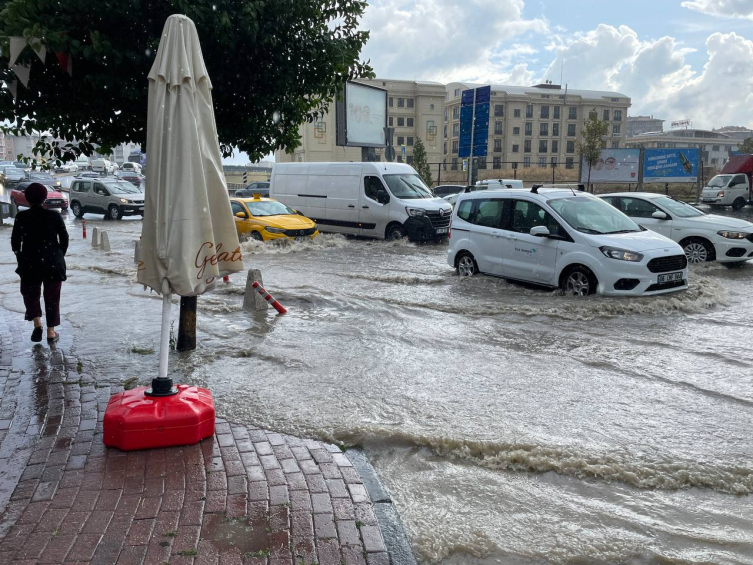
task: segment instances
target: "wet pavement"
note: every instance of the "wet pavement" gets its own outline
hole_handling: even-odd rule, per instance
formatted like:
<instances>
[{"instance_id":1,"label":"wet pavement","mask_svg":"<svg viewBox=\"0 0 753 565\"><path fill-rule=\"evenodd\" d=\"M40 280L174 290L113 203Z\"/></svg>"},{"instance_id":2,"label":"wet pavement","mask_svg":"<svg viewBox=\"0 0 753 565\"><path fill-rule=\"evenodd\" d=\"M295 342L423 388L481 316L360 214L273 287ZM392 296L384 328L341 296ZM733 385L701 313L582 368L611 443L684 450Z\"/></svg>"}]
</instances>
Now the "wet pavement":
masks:
<instances>
[{"instance_id":1,"label":"wet pavement","mask_svg":"<svg viewBox=\"0 0 753 565\"><path fill-rule=\"evenodd\" d=\"M171 355L171 368L186 382L211 388L220 413L230 420L284 434L363 446L390 492L408 530L414 550L422 563L565 563L612 562L753 563L752 490L753 365L750 288L753 264L732 271L714 263L691 268L690 291L653 298L579 300L486 277L459 280L446 263L445 246L374 242L325 235L309 245L244 244L245 267L261 269L266 287L289 311L286 316L242 311L244 276L199 298L199 344L195 353ZM76 333L70 351L92 368L147 384L157 367L160 300L136 284L132 253L141 228L139 219L109 222L88 214L87 224L109 230L112 253L94 250L80 237L80 221L67 219L72 238L68 281L63 289L63 312ZM8 250L0 248L0 303L15 313L22 311ZM741 217L753 218L753 209L746 208Z\"/></svg>"}]
</instances>

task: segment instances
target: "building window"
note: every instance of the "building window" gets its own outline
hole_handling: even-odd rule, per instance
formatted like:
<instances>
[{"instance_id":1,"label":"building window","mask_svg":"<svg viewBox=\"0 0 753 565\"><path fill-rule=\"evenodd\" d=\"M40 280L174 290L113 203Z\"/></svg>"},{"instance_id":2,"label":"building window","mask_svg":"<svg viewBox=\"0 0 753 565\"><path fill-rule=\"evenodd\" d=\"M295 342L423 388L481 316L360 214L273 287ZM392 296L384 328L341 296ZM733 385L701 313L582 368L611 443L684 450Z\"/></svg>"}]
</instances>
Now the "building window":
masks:
<instances>
[{"instance_id":1,"label":"building window","mask_svg":"<svg viewBox=\"0 0 753 565\"><path fill-rule=\"evenodd\" d=\"M493 156L493 168L496 169L501 169L501 157L499 157L495 156L494 158Z\"/></svg>"},{"instance_id":2,"label":"building window","mask_svg":"<svg viewBox=\"0 0 753 565\"><path fill-rule=\"evenodd\" d=\"M725 147L725 151L729 152L732 151L732 146L730 145L726 145Z\"/></svg>"},{"instance_id":3,"label":"building window","mask_svg":"<svg viewBox=\"0 0 753 565\"><path fill-rule=\"evenodd\" d=\"M393 118L391 115L388 119L388 124L391 128L393 125Z\"/></svg>"},{"instance_id":4,"label":"building window","mask_svg":"<svg viewBox=\"0 0 753 565\"><path fill-rule=\"evenodd\" d=\"M558 153L558 140L552 140L551 151L553 153Z\"/></svg>"},{"instance_id":5,"label":"building window","mask_svg":"<svg viewBox=\"0 0 753 565\"><path fill-rule=\"evenodd\" d=\"M451 170L457 170L458 168L458 158L453 156L451 166Z\"/></svg>"},{"instance_id":6,"label":"building window","mask_svg":"<svg viewBox=\"0 0 753 565\"><path fill-rule=\"evenodd\" d=\"M547 123L540 123L540 131L539 135L542 136L548 136L549 128L549 124Z\"/></svg>"},{"instance_id":7,"label":"building window","mask_svg":"<svg viewBox=\"0 0 753 565\"><path fill-rule=\"evenodd\" d=\"M567 157L566 160L566 169L573 169L574 167L574 158L572 157Z\"/></svg>"},{"instance_id":8,"label":"building window","mask_svg":"<svg viewBox=\"0 0 753 565\"><path fill-rule=\"evenodd\" d=\"M403 98L398 98L397 103L398 101L398 107L400 108L405 107L405 99Z\"/></svg>"},{"instance_id":9,"label":"building window","mask_svg":"<svg viewBox=\"0 0 753 565\"><path fill-rule=\"evenodd\" d=\"M405 141L405 140L404 136L398 136L397 139L397 145L400 146L404 145Z\"/></svg>"},{"instance_id":10,"label":"building window","mask_svg":"<svg viewBox=\"0 0 753 565\"><path fill-rule=\"evenodd\" d=\"M460 96L460 89L455 89L454 94L455 98L456 97Z\"/></svg>"},{"instance_id":11,"label":"building window","mask_svg":"<svg viewBox=\"0 0 753 565\"><path fill-rule=\"evenodd\" d=\"M542 105L540 109L540 118L543 119L548 119L549 117L549 111L550 107L547 105Z\"/></svg>"},{"instance_id":12,"label":"building window","mask_svg":"<svg viewBox=\"0 0 753 565\"><path fill-rule=\"evenodd\" d=\"M407 107L409 108L413 108L414 106L414 99L412 98L408 98L407 101Z\"/></svg>"},{"instance_id":13,"label":"building window","mask_svg":"<svg viewBox=\"0 0 753 565\"><path fill-rule=\"evenodd\" d=\"M411 165L413 161L413 157L412 155L408 155L406 159L407 164Z\"/></svg>"},{"instance_id":14,"label":"building window","mask_svg":"<svg viewBox=\"0 0 753 565\"><path fill-rule=\"evenodd\" d=\"M408 136L407 139L407 146L412 147L414 143L414 137L412 136Z\"/></svg>"},{"instance_id":15,"label":"building window","mask_svg":"<svg viewBox=\"0 0 753 565\"><path fill-rule=\"evenodd\" d=\"M531 158L529 157L524 157L523 162L524 169L530 167L531 162Z\"/></svg>"},{"instance_id":16,"label":"building window","mask_svg":"<svg viewBox=\"0 0 753 565\"><path fill-rule=\"evenodd\" d=\"M453 136L456 137L459 135L459 123L454 123L453 126Z\"/></svg>"},{"instance_id":17,"label":"building window","mask_svg":"<svg viewBox=\"0 0 753 565\"><path fill-rule=\"evenodd\" d=\"M713 165L717 165L718 161L718 159L716 158L712 158L711 160L711 164Z\"/></svg>"},{"instance_id":18,"label":"building window","mask_svg":"<svg viewBox=\"0 0 753 565\"><path fill-rule=\"evenodd\" d=\"M434 103L430 104L430 110L434 110L434 104L432 104ZM446 171L446 166L445 169Z\"/></svg>"},{"instance_id":19,"label":"building window","mask_svg":"<svg viewBox=\"0 0 753 565\"><path fill-rule=\"evenodd\" d=\"M547 140L540 140L539 143L539 153L544 153L548 152L548 144Z\"/></svg>"},{"instance_id":20,"label":"building window","mask_svg":"<svg viewBox=\"0 0 753 565\"><path fill-rule=\"evenodd\" d=\"M513 135L520 135L520 127L513 127Z\"/></svg>"},{"instance_id":21,"label":"building window","mask_svg":"<svg viewBox=\"0 0 753 565\"><path fill-rule=\"evenodd\" d=\"M553 123L552 126L552 135L556 137L557 136L559 136L559 123Z\"/></svg>"},{"instance_id":22,"label":"building window","mask_svg":"<svg viewBox=\"0 0 753 565\"><path fill-rule=\"evenodd\" d=\"M573 120L577 119L577 107L570 107L568 108L569 112L568 119Z\"/></svg>"},{"instance_id":23,"label":"building window","mask_svg":"<svg viewBox=\"0 0 753 565\"><path fill-rule=\"evenodd\" d=\"M720 151L720 146L716 145L715 145L713 146L712 147L712 151L716 152Z\"/></svg>"},{"instance_id":24,"label":"building window","mask_svg":"<svg viewBox=\"0 0 753 565\"><path fill-rule=\"evenodd\" d=\"M573 141L567 141L566 144L566 153L574 153L575 149L575 142Z\"/></svg>"},{"instance_id":25,"label":"building window","mask_svg":"<svg viewBox=\"0 0 753 565\"><path fill-rule=\"evenodd\" d=\"M616 109L614 111L614 121L618 122L622 121L622 110Z\"/></svg>"},{"instance_id":26,"label":"building window","mask_svg":"<svg viewBox=\"0 0 753 565\"><path fill-rule=\"evenodd\" d=\"M568 124L567 135L568 136L573 138L576 134L576 124Z\"/></svg>"},{"instance_id":27,"label":"building window","mask_svg":"<svg viewBox=\"0 0 753 565\"><path fill-rule=\"evenodd\" d=\"M613 127L613 136L615 137L619 137L621 134L621 125L619 124L614 124Z\"/></svg>"},{"instance_id":28,"label":"building window","mask_svg":"<svg viewBox=\"0 0 753 565\"><path fill-rule=\"evenodd\" d=\"M503 122L501 121L495 121L494 128L494 134L497 135L502 135L503 133Z\"/></svg>"},{"instance_id":29,"label":"building window","mask_svg":"<svg viewBox=\"0 0 753 565\"><path fill-rule=\"evenodd\" d=\"M388 101L388 105L389 107L393 107L393 98L391 97L389 97Z\"/></svg>"},{"instance_id":30,"label":"building window","mask_svg":"<svg viewBox=\"0 0 753 565\"><path fill-rule=\"evenodd\" d=\"M525 125L525 135L528 136L532 135L532 122L526 122Z\"/></svg>"},{"instance_id":31,"label":"building window","mask_svg":"<svg viewBox=\"0 0 753 565\"><path fill-rule=\"evenodd\" d=\"M443 154L447 155L447 142L445 141L443 145Z\"/></svg>"},{"instance_id":32,"label":"building window","mask_svg":"<svg viewBox=\"0 0 753 565\"><path fill-rule=\"evenodd\" d=\"M619 147L619 141L613 141L611 145L612 147L612 149L618 149Z\"/></svg>"},{"instance_id":33,"label":"building window","mask_svg":"<svg viewBox=\"0 0 753 565\"><path fill-rule=\"evenodd\" d=\"M458 119L459 115L459 111L460 107L459 106L455 106L452 110L452 116L453 120Z\"/></svg>"},{"instance_id":34,"label":"building window","mask_svg":"<svg viewBox=\"0 0 753 565\"><path fill-rule=\"evenodd\" d=\"M487 167L487 162L486 157L481 157L477 158L477 163L478 169L486 169Z\"/></svg>"},{"instance_id":35,"label":"building window","mask_svg":"<svg viewBox=\"0 0 753 565\"><path fill-rule=\"evenodd\" d=\"M556 120L560 119L560 107L558 106L554 106L553 109L553 118Z\"/></svg>"},{"instance_id":36,"label":"building window","mask_svg":"<svg viewBox=\"0 0 753 565\"><path fill-rule=\"evenodd\" d=\"M538 166L541 168L545 168L547 165L547 160L545 156L541 156L538 160Z\"/></svg>"},{"instance_id":37,"label":"building window","mask_svg":"<svg viewBox=\"0 0 753 565\"><path fill-rule=\"evenodd\" d=\"M397 122L398 127L404 127L405 123L405 119L402 117L398 117Z\"/></svg>"},{"instance_id":38,"label":"building window","mask_svg":"<svg viewBox=\"0 0 753 565\"><path fill-rule=\"evenodd\" d=\"M526 118L532 118L533 116L533 106L534 105L530 104L526 106Z\"/></svg>"},{"instance_id":39,"label":"building window","mask_svg":"<svg viewBox=\"0 0 753 565\"><path fill-rule=\"evenodd\" d=\"M531 140L525 140L524 143L524 153L531 153Z\"/></svg>"},{"instance_id":40,"label":"building window","mask_svg":"<svg viewBox=\"0 0 753 565\"><path fill-rule=\"evenodd\" d=\"M518 118L522 117L521 116L521 110L519 109L514 109L513 112L514 112L513 117Z\"/></svg>"},{"instance_id":41,"label":"building window","mask_svg":"<svg viewBox=\"0 0 753 565\"><path fill-rule=\"evenodd\" d=\"M551 160L550 160L552 168L556 167L558 162L557 157L551 157Z\"/></svg>"},{"instance_id":42,"label":"building window","mask_svg":"<svg viewBox=\"0 0 753 565\"><path fill-rule=\"evenodd\" d=\"M494 138L494 152L501 152L502 150L502 140L498 138Z\"/></svg>"},{"instance_id":43,"label":"building window","mask_svg":"<svg viewBox=\"0 0 753 565\"><path fill-rule=\"evenodd\" d=\"M604 109L603 112L603 121L609 121L610 113L611 112L607 109Z\"/></svg>"},{"instance_id":44,"label":"building window","mask_svg":"<svg viewBox=\"0 0 753 565\"><path fill-rule=\"evenodd\" d=\"M497 117L503 117L504 115L504 106L500 104L496 104L494 107L494 116Z\"/></svg>"},{"instance_id":45,"label":"building window","mask_svg":"<svg viewBox=\"0 0 753 565\"><path fill-rule=\"evenodd\" d=\"M513 144L512 147L512 152L514 153L518 153L519 151L519 145L517 144Z\"/></svg>"},{"instance_id":46,"label":"building window","mask_svg":"<svg viewBox=\"0 0 753 565\"><path fill-rule=\"evenodd\" d=\"M453 140L452 143L452 152L453 154L457 154L458 152L458 140Z\"/></svg>"},{"instance_id":47,"label":"building window","mask_svg":"<svg viewBox=\"0 0 753 565\"><path fill-rule=\"evenodd\" d=\"M448 121L448 108L445 108L444 111L444 120L447 121Z\"/></svg>"},{"instance_id":48,"label":"building window","mask_svg":"<svg viewBox=\"0 0 753 565\"><path fill-rule=\"evenodd\" d=\"M414 127L414 118L407 118L407 123L406 121L407 127Z\"/></svg>"},{"instance_id":49,"label":"building window","mask_svg":"<svg viewBox=\"0 0 753 565\"><path fill-rule=\"evenodd\" d=\"M446 139L448 136L448 127L445 123L444 128L444 138Z\"/></svg>"}]
</instances>

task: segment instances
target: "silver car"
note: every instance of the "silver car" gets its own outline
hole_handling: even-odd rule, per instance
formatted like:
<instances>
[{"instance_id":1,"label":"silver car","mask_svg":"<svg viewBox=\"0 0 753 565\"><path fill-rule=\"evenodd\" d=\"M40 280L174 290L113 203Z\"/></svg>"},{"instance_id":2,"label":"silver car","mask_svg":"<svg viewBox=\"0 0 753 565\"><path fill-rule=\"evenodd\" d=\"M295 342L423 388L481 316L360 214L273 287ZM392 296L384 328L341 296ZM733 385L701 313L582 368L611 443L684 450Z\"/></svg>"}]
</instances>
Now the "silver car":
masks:
<instances>
[{"instance_id":1,"label":"silver car","mask_svg":"<svg viewBox=\"0 0 753 565\"><path fill-rule=\"evenodd\" d=\"M95 213L104 214L105 218L118 220L127 215L144 215L144 194L130 182L108 179L97 180L93 179L77 179L71 184L70 195L70 207L76 217L82 218L85 213Z\"/></svg>"}]
</instances>

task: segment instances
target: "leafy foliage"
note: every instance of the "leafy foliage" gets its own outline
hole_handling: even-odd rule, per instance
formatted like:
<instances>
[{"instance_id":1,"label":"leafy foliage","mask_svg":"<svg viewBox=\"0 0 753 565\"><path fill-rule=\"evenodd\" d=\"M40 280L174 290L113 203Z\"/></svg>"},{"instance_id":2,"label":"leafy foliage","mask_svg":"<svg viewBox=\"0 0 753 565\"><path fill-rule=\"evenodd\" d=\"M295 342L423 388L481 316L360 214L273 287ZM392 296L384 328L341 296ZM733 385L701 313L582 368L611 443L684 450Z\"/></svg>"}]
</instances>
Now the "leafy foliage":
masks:
<instances>
[{"instance_id":1,"label":"leafy foliage","mask_svg":"<svg viewBox=\"0 0 753 565\"><path fill-rule=\"evenodd\" d=\"M585 128L582 132L583 141L576 141L576 148L579 155L588 165L588 183L590 186L590 177L591 169L598 161L601 155L603 144L603 139L608 133L608 122L599 120L596 112L591 112L588 119L585 122Z\"/></svg>"},{"instance_id":2,"label":"leafy foliage","mask_svg":"<svg viewBox=\"0 0 753 565\"><path fill-rule=\"evenodd\" d=\"M753 154L753 138L749 137L744 140L744 141L739 147L738 151L743 154Z\"/></svg>"},{"instance_id":3,"label":"leafy foliage","mask_svg":"<svg viewBox=\"0 0 753 565\"><path fill-rule=\"evenodd\" d=\"M254 161L282 146L291 151L300 144L297 127L318 117L341 90L346 80L374 76L370 65L358 58L369 34L356 28L367 3L359 0L0 0L0 46L0 82L15 78L8 66L8 36L40 37L48 52L43 64L31 48L26 48L17 61L32 66L28 89L19 84L16 101L7 88L0 90L0 120L12 122L6 132L22 136L38 130L67 142L60 144L40 144L34 152L69 161L81 153L88 155L99 145L106 154L121 142L135 142L145 147L148 84L147 77L156 53L165 20L173 13L183 13L195 21L212 85L217 129L223 154L228 157L236 146ZM74 76L69 76L58 63L57 52L71 56Z\"/></svg>"},{"instance_id":4,"label":"leafy foliage","mask_svg":"<svg viewBox=\"0 0 753 565\"><path fill-rule=\"evenodd\" d=\"M413 163L412 165L427 186L431 187L433 182L430 166L427 161L427 156L423 142L420 138L416 138L415 144L413 150Z\"/></svg>"}]
</instances>

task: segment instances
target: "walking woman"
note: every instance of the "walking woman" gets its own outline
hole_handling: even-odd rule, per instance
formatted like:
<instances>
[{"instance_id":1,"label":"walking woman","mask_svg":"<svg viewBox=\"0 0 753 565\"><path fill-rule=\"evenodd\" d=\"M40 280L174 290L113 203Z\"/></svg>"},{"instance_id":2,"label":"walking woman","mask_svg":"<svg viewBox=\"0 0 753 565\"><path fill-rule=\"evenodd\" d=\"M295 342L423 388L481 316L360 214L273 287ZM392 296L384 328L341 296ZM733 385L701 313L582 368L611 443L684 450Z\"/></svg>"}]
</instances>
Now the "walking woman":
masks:
<instances>
[{"instance_id":1,"label":"walking woman","mask_svg":"<svg viewBox=\"0 0 753 565\"><path fill-rule=\"evenodd\" d=\"M59 213L42 207L48 193L46 187L39 183L32 183L26 188L24 193L30 208L17 214L13 228L11 239L12 250L16 254L18 266L16 271L22 279L20 288L26 309L25 320L35 322L30 341L41 342L43 333L40 297L42 286L44 286L45 315L47 324L47 341L51 344L57 341L60 335L54 330L60 323L59 305L62 282L66 280L66 266L64 257L68 248L69 238L63 219Z\"/></svg>"}]
</instances>

